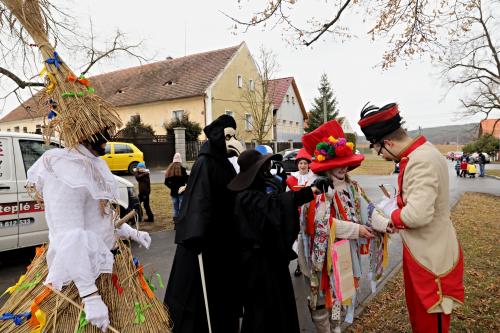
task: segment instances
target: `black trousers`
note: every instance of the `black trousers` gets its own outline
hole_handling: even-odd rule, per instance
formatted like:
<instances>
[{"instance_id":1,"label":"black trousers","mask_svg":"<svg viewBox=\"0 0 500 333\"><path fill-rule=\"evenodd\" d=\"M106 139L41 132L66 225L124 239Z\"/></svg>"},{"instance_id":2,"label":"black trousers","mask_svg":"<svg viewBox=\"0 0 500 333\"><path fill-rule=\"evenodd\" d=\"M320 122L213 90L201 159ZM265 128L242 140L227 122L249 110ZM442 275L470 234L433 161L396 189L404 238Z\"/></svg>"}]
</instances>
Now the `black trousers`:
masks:
<instances>
[{"instance_id":1,"label":"black trousers","mask_svg":"<svg viewBox=\"0 0 500 333\"><path fill-rule=\"evenodd\" d=\"M149 198L149 194L145 194L147 193L143 194L139 194L139 199L140 203L142 203L146 212L148 219L149 222L153 222L154 220L154 215L150 207Z\"/></svg>"}]
</instances>

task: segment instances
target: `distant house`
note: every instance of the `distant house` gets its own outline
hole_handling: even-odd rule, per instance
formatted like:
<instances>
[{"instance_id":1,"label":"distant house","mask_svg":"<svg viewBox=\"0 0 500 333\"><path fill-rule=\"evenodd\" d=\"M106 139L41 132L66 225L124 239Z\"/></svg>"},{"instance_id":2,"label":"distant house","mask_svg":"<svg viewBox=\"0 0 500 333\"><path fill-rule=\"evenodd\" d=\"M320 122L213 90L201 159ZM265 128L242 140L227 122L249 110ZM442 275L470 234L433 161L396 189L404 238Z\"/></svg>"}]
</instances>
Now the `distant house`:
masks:
<instances>
[{"instance_id":1,"label":"distant house","mask_svg":"<svg viewBox=\"0 0 500 333\"><path fill-rule=\"evenodd\" d=\"M251 132L248 128L251 122L242 106L241 100L242 90L256 80L259 75L255 62L247 46L244 42L237 46L160 61L135 67L127 68L95 76L90 78L91 83L95 89L95 93L116 107L124 125L133 117L140 117L143 123L151 125L156 134L165 134L164 123L189 113L190 120L197 122L204 127L222 114L228 114L236 118L239 136L246 141L251 141ZM39 104L34 97L8 114L0 120L0 130L5 131L32 132L41 132L46 111L43 101ZM272 132L266 139L272 140Z\"/></svg>"},{"instance_id":2,"label":"distant house","mask_svg":"<svg viewBox=\"0 0 500 333\"><path fill-rule=\"evenodd\" d=\"M500 139L500 119L488 119L480 121L480 125L479 132L479 136L481 136L485 134L492 134L496 139Z\"/></svg>"},{"instance_id":3,"label":"distant house","mask_svg":"<svg viewBox=\"0 0 500 333\"><path fill-rule=\"evenodd\" d=\"M273 123L273 137L279 142L283 142L291 140L299 143L304 132L304 123L307 118L307 114L294 77L287 77L271 80L268 85L269 95L272 101L274 122Z\"/></svg>"},{"instance_id":4,"label":"distant house","mask_svg":"<svg viewBox=\"0 0 500 333\"><path fill-rule=\"evenodd\" d=\"M338 117L336 118L341 125L342 129L346 135L348 133L352 134L356 134L347 118L345 117Z\"/></svg>"}]
</instances>

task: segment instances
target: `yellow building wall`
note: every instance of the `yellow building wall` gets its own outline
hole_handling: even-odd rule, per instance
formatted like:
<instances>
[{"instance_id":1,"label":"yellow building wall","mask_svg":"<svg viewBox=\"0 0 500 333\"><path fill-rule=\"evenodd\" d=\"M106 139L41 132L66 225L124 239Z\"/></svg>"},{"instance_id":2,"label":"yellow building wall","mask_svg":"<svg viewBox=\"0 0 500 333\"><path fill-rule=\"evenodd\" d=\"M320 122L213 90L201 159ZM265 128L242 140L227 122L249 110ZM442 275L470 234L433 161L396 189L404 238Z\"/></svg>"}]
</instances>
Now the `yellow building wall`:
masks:
<instances>
[{"instance_id":1,"label":"yellow building wall","mask_svg":"<svg viewBox=\"0 0 500 333\"><path fill-rule=\"evenodd\" d=\"M197 97L157 102L145 104L126 106L118 108L117 111L122 120L124 127L133 115L139 115L142 122L146 125L151 125L156 135L165 135L166 132L163 126L164 122L169 122L173 119L174 111L183 110L184 112L189 114L190 121L198 122L203 129L205 122L205 114L204 97L202 96Z\"/></svg>"},{"instance_id":2,"label":"yellow building wall","mask_svg":"<svg viewBox=\"0 0 500 333\"><path fill-rule=\"evenodd\" d=\"M30 133L35 133L36 131L36 126L38 125L42 126L43 124L43 117L39 117L37 118L20 120L16 121L8 122L4 122L0 123L0 131L6 131L10 130L11 132L15 132L15 126L19 127L19 131L17 131L21 133L25 132ZM24 127L26 127L26 131L24 131Z\"/></svg>"},{"instance_id":3,"label":"yellow building wall","mask_svg":"<svg viewBox=\"0 0 500 333\"><path fill-rule=\"evenodd\" d=\"M242 95L248 84L249 80L253 80L255 84L255 89L259 88L257 82L259 75L253 59L247 46L245 44L237 53L226 69L215 83L212 89L212 119L214 120L227 111L232 111L237 124L237 133L238 139L242 139L249 143L253 139L252 132L245 129L245 113L252 113L244 107L244 99ZM241 75L243 80L243 87L238 87L238 75ZM266 140L272 140L272 127L265 139ZM272 113L271 111L269 122L271 124Z\"/></svg>"}]
</instances>

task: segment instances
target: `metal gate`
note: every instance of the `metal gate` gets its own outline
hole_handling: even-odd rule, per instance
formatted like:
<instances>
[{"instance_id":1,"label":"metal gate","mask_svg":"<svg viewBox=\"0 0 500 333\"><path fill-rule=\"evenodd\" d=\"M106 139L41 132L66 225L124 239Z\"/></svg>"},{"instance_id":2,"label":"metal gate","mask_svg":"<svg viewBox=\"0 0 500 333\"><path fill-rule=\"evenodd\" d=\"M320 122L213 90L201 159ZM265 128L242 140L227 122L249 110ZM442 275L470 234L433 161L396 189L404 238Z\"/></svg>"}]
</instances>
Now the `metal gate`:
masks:
<instances>
[{"instance_id":1,"label":"metal gate","mask_svg":"<svg viewBox=\"0 0 500 333\"><path fill-rule=\"evenodd\" d=\"M115 138L111 141L120 142L126 142L133 143L137 148L143 152L147 168L152 168L167 167L172 162L175 151L175 141L174 136L164 135L155 135L157 136L141 138L137 137L134 138L126 137Z\"/></svg>"}]
</instances>

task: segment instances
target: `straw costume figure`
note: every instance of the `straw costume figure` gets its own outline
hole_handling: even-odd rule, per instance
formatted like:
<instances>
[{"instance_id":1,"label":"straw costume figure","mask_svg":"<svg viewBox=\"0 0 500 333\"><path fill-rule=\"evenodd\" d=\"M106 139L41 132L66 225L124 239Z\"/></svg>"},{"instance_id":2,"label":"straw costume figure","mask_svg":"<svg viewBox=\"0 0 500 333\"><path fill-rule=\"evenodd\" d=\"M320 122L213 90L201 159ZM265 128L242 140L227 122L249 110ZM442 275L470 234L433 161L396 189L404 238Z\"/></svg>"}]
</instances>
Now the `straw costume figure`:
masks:
<instances>
[{"instance_id":1,"label":"straw costume figure","mask_svg":"<svg viewBox=\"0 0 500 333\"><path fill-rule=\"evenodd\" d=\"M343 306L347 307L345 321L352 323L356 301L356 291L353 296L343 298L338 287L340 275L345 273L336 268L333 254L334 244L340 240L348 240L352 265L351 291L357 289L362 274L361 255L370 255L370 271L368 275L371 281L372 291L376 286L376 281L381 277L383 269L388 264L388 239L385 232L391 231L390 220L381 213L368 198L359 184L349 179L347 171L359 167L365 156L353 153L354 145L346 140L341 127L335 119L322 125L315 130L303 136L302 140L305 150L313 157L309 167L316 175L329 177L330 187L324 194L316 196L315 200L301 207L301 232L299 236L299 261L309 295L309 306L313 322L320 333L340 332L341 310Z\"/></svg>"},{"instance_id":2,"label":"straw costume figure","mask_svg":"<svg viewBox=\"0 0 500 333\"><path fill-rule=\"evenodd\" d=\"M28 190L39 202L43 202L49 231L49 245L38 249L35 258L24 275L3 294L10 296L0 310L0 331L4 333L43 332L99 332L108 330L114 332L170 332L171 322L165 307L154 295L144 275L144 269L119 238L132 239L148 249L151 241L148 233L133 229L128 224L114 225L117 215L111 204L116 195L116 184L113 176L103 160L98 156L103 155L106 142L121 124L120 119L112 107L94 94L90 81L74 74L50 44L46 25L38 1L1 0L28 32L39 49L44 60L42 75L46 76L46 88L40 94L50 122L45 128L45 134L48 138L54 131L58 132L66 145L65 149L52 149L43 154L28 171Z\"/></svg>"}]
</instances>

